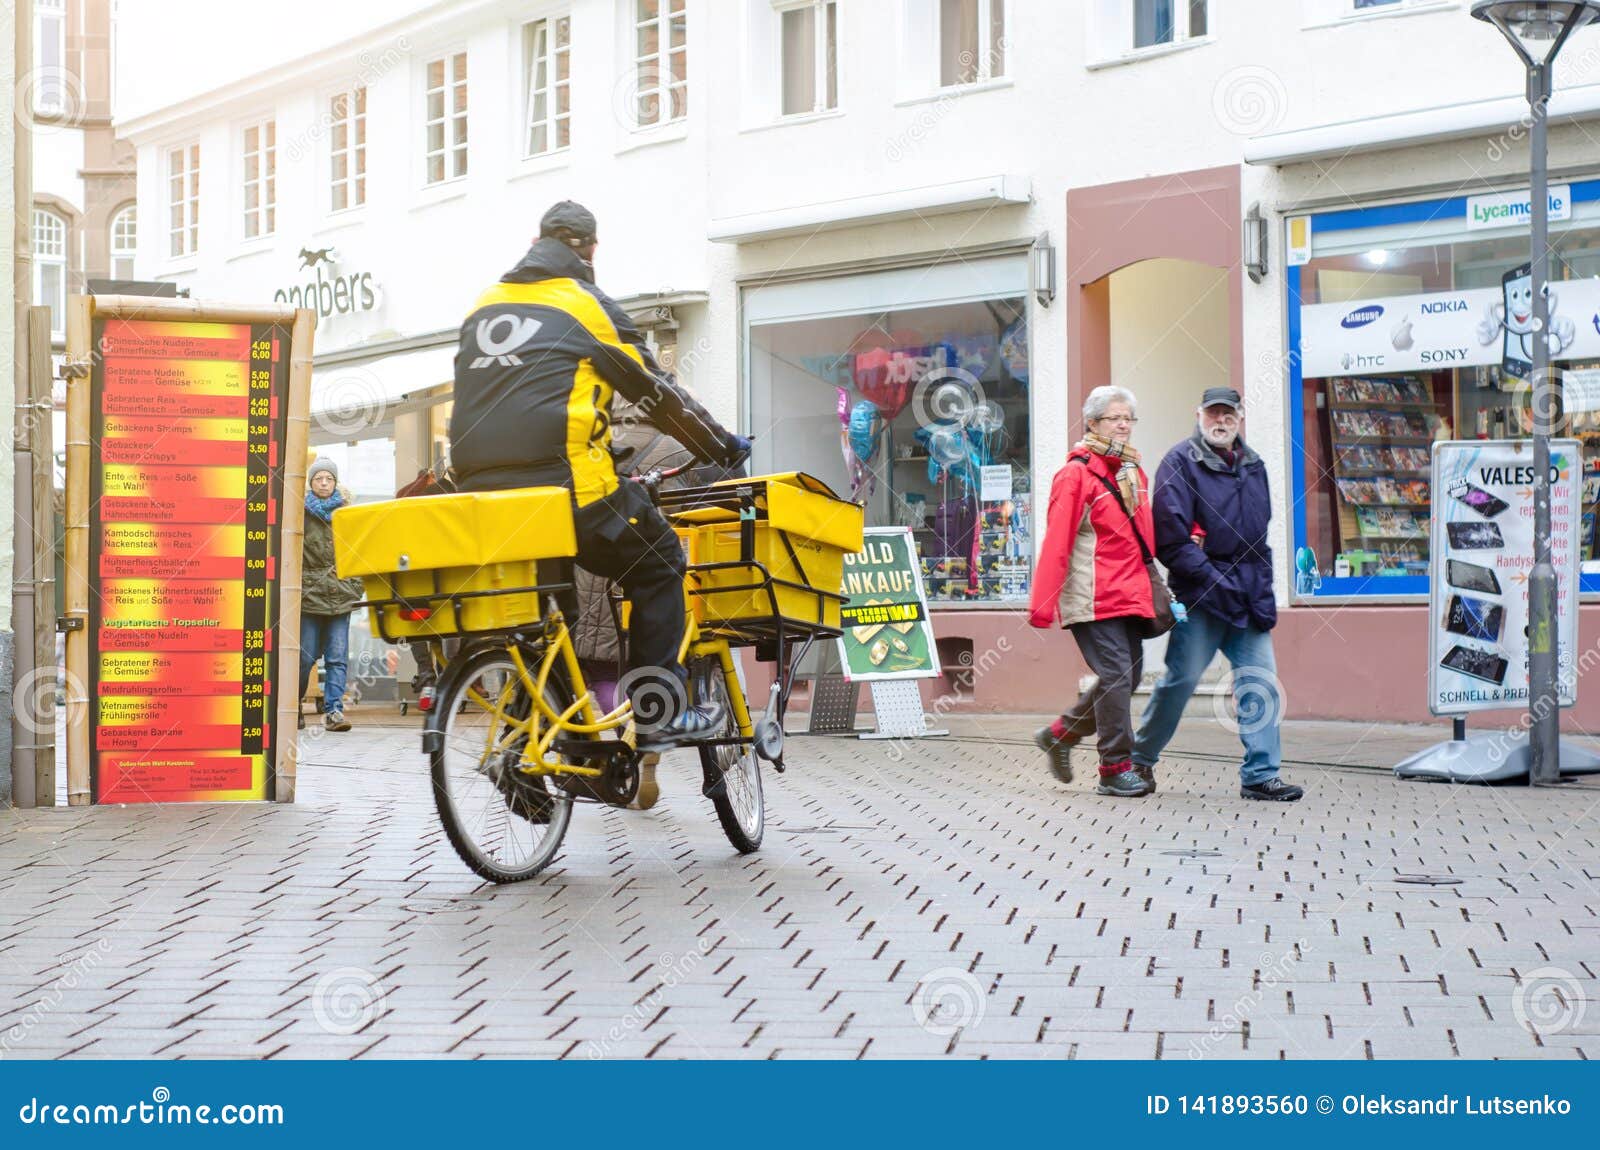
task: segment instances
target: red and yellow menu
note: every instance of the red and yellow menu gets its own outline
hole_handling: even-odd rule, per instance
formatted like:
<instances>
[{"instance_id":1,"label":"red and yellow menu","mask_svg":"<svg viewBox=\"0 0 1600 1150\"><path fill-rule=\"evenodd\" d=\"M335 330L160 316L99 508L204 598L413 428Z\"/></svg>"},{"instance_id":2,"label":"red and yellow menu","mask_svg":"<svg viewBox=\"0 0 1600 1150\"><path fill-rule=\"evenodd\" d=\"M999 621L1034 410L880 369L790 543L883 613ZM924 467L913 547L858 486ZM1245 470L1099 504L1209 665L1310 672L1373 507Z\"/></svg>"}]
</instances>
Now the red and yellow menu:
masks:
<instances>
[{"instance_id":1,"label":"red and yellow menu","mask_svg":"<svg viewBox=\"0 0 1600 1150\"><path fill-rule=\"evenodd\" d=\"M89 643L92 710L92 787L96 803L255 800L272 797L274 644L289 346L289 329L274 325L112 319L96 321L92 396Z\"/></svg>"}]
</instances>

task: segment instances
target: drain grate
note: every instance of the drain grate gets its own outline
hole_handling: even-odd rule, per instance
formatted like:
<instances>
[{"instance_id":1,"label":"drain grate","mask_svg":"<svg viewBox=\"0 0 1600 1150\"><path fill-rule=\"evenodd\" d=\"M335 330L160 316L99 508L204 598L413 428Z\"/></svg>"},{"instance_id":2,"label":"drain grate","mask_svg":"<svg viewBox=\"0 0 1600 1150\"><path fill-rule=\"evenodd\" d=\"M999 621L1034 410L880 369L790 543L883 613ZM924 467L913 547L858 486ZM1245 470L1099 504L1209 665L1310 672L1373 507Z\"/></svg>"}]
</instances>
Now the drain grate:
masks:
<instances>
[{"instance_id":1,"label":"drain grate","mask_svg":"<svg viewBox=\"0 0 1600 1150\"><path fill-rule=\"evenodd\" d=\"M438 899L436 900L415 900L401 904L401 909L409 913L418 914L441 914L474 912L483 909L482 903L450 899Z\"/></svg>"},{"instance_id":2,"label":"drain grate","mask_svg":"<svg viewBox=\"0 0 1600 1150\"><path fill-rule=\"evenodd\" d=\"M1394 877L1396 882L1406 884L1439 886L1446 885L1458 885L1464 881L1461 877L1421 874L1398 874Z\"/></svg>"},{"instance_id":3,"label":"drain grate","mask_svg":"<svg viewBox=\"0 0 1600 1150\"><path fill-rule=\"evenodd\" d=\"M1194 858L1217 858L1224 857L1222 852L1216 850L1196 848L1169 850L1161 852L1167 856Z\"/></svg>"}]
</instances>

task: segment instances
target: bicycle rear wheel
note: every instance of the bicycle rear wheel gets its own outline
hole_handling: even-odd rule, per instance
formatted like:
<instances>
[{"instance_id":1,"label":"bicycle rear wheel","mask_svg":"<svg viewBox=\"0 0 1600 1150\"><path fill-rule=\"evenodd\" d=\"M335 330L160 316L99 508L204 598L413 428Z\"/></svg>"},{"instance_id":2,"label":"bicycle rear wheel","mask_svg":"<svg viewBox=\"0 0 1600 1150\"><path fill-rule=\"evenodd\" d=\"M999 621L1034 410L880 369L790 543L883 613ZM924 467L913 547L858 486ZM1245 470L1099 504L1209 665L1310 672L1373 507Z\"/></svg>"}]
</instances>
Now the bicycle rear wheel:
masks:
<instances>
[{"instance_id":1,"label":"bicycle rear wheel","mask_svg":"<svg viewBox=\"0 0 1600 1150\"><path fill-rule=\"evenodd\" d=\"M722 785L714 788L711 799L721 825L730 843L742 854L752 853L759 849L764 835L765 815L760 761L752 746L729 745L698 748L706 780L714 785L719 778ZM705 696L701 701L719 705L725 718L718 738L736 738L739 733L728 698L726 683L718 666L706 677Z\"/></svg>"},{"instance_id":2,"label":"bicycle rear wheel","mask_svg":"<svg viewBox=\"0 0 1600 1150\"><path fill-rule=\"evenodd\" d=\"M443 735L430 759L436 807L450 842L466 865L481 877L496 883L518 882L535 876L555 858L569 823L573 801L563 788L548 785L544 777L525 775L515 769L528 739L511 720L526 720L533 703L507 650L495 648L470 656L454 675L448 672L437 701ZM547 703L559 711L563 707L560 688L547 684Z\"/></svg>"}]
</instances>

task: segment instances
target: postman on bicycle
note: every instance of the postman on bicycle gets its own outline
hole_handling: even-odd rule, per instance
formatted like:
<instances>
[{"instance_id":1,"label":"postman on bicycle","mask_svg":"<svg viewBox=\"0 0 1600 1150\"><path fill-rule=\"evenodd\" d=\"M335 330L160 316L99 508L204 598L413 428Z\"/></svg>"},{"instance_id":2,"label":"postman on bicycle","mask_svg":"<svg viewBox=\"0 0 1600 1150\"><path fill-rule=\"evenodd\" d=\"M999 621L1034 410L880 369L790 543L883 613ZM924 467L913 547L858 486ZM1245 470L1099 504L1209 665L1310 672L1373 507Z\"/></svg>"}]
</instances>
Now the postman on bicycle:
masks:
<instances>
[{"instance_id":1,"label":"postman on bicycle","mask_svg":"<svg viewBox=\"0 0 1600 1150\"><path fill-rule=\"evenodd\" d=\"M630 606L628 668L687 679L679 655L685 631L684 555L673 529L638 484L619 478L611 450L611 404L615 393L638 405L654 423L707 462L732 467L749 453L749 441L726 430L690 396L663 375L628 316L593 282L592 261L598 235L594 215L574 201L561 201L543 215L539 238L514 268L480 297L460 330L450 431L452 463L462 492L560 485L572 492L578 566L620 584ZM640 751L659 751L710 736L720 720L710 707L687 705L640 737ZM568 595L562 609L575 619L577 603ZM629 674L631 684L645 686L648 675Z\"/></svg>"}]
</instances>

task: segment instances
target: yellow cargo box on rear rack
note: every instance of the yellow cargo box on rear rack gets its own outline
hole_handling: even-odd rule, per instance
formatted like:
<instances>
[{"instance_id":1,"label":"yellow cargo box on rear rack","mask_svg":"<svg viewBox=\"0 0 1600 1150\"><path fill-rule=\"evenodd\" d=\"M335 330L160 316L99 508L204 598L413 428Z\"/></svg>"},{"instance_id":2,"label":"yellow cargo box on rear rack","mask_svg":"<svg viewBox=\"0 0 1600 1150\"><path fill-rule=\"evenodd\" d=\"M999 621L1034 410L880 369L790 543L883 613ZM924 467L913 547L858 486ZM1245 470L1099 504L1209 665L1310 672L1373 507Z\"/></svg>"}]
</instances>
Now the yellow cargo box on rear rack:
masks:
<instances>
[{"instance_id":1,"label":"yellow cargo box on rear rack","mask_svg":"<svg viewBox=\"0 0 1600 1150\"><path fill-rule=\"evenodd\" d=\"M662 507L687 537L690 567L689 598L697 618L704 626L769 638L780 627L798 634L839 631L843 556L860 550L863 540L863 509L838 497L824 482L803 473L786 473L741 480L726 480L708 487L662 493Z\"/></svg>"},{"instance_id":2,"label":"yellow cargo box on rear rack","mask_svg":"<svg viewBox=\"0 0 1600 1150\"><path fill-rule=\"evenodd\" d=\"M336 569L338 576L362 578L374 631L386 640L445 637L529 626L543 618L542 599L566 578L560 562L577 554L570 491L558 486L419 497L340 508L332 519Z\"/></svg>"}]
</instances>

